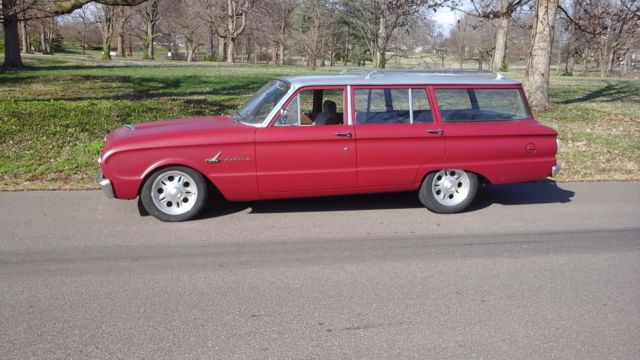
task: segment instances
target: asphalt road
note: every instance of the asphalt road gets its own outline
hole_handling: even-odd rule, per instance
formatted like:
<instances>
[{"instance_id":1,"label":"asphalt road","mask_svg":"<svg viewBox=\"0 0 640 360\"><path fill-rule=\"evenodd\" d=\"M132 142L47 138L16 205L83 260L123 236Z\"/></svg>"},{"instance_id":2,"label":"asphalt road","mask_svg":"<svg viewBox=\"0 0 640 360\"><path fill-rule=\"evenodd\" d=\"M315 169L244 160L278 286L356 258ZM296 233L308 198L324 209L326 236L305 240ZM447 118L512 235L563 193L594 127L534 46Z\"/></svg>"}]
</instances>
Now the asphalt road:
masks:
<instances>
[{"instance_id":1,"label":"asphalt road","mask_svg":"<svg viewBox=\"0 0 640 360\"><path fill-rule=\"evenodd\" d=\"M0 193L0 359L123 358L306 359L640 359L640 182L620 183L536 183L485 188L471 211L456 215L435 215L422 208L412 193L222 205L209 211L200 220L169 225L138 214L136 203L104 199L99 192L46 192Z\"/></svg>"}]
</instances>

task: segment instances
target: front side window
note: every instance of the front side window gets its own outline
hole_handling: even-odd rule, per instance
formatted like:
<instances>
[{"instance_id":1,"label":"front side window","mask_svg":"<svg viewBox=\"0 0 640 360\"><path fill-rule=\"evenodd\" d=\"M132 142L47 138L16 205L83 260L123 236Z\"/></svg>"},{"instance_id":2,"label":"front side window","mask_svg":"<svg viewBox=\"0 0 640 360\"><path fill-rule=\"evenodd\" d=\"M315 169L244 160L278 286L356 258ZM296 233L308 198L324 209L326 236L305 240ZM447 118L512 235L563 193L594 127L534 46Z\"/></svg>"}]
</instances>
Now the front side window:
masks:
<instances>
[{"instance_id":1,"label":"front side window","mask_svg":"<svg viewBox=\"0 0 640 360\"><path fill-rule=\"evenodd\" d=\"M369 89L355 89L355 116L357 124L405 124L423 122L433 122L429 104L425 89L402 89L373 88Z\"/></svg>"},{"instance_id":2,"label":"front side window","mask_svg":"<svg viewBox=\"0 0 640 360\"><path fill-rule=\"evenodd\" d=\"M240 107L234 117L237 120L244 123L255 125L263 123L271 111L290 89L290 84L280 80L272 80L264 86L249 99L247 101L244 105Z\"/></svg>"},{"instance_id":3,"label":"front side window","mask_svg":"<svg viewBox=\"0 0 640 360\"><path fill-rule=\"evenodd\" d=\"M296 94L279 116L274 125L275 126L306 126L337 125L344 124L344 89L313 89L309 90L304 90Z\"/></svg>"},{"instance_id":4,"label":"front side window","mask_svg":"<svg viewBox=\"0 0 640 360\"><path fill-rule=\"evenodd\" d=\"M436 89L436 95L441 115L444 121L453 122L480 121L515 120L527 119L531 117L528 110L520 89L478 89L470 88L468 89Z\"/></svg>"}]
</instances>

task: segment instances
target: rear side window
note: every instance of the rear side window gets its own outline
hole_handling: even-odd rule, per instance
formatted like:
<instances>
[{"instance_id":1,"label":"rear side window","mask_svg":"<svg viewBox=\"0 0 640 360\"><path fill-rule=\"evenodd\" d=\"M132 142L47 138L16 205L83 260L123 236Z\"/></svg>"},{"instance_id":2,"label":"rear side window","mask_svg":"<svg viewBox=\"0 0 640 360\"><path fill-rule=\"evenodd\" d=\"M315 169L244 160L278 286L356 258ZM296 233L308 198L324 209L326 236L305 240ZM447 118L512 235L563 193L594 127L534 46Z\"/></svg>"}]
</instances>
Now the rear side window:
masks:
<instances>
[{"instance_id":1,"label":"rear side window","mask_svg":"<svg viewBox=\"0 0 640 360\"><path fill-rule=\"evenodd\" d=\"M436 95L441 115L444 121L453 122L511 120L516 120L527 119L531 117L529 113L522 94L519 89L436 89Z\"/></svg>"},{"instance_id":2,"label":"rear side window","mask_svg":"<svg viewBox=\"0 0 640 360\"><path fill-rule=\"evenodd\" d=\"M355 115L357 124L407 124L421 122L433 122L429 104L425 89L402 89L373 88L369 89L355 89Z\"/></svg>"}]
</instances>

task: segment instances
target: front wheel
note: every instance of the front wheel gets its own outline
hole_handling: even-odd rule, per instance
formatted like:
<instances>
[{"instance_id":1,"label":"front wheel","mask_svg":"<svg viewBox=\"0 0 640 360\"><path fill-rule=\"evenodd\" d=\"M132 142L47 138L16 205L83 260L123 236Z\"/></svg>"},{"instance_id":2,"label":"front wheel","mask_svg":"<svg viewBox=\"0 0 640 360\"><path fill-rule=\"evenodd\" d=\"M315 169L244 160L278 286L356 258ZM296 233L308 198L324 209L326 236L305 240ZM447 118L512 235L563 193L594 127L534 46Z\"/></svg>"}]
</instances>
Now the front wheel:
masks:
<instances>
[{"instance_id":1,"label":"front wheel","mask_svg":"<svg viewBox=\"0 0 640 360\"><path fill-rule=\"evenodd\" d=\"M478 184L477 176L473 173L458 169L444 169L439 171L428 174L424 180L419 190L419 198L423 205L433 212L445 214L461 212L471 204L477 192Z\"/></svg>"},{"instance_id":2,"label":"front wheel","mask_svg":"<svg viewBox=\"0 0 640 360\"><path fill-rule=\"evenodd\" d=\"M178 166L174 166L159 170L147 179L144 184L140 194L143 205L147 212L162 221L173 222L183 221L191 219L197 215L204 205L207 194L207 185L202 175L196 171L190 168Z\"/></svg>"}]
</instances>

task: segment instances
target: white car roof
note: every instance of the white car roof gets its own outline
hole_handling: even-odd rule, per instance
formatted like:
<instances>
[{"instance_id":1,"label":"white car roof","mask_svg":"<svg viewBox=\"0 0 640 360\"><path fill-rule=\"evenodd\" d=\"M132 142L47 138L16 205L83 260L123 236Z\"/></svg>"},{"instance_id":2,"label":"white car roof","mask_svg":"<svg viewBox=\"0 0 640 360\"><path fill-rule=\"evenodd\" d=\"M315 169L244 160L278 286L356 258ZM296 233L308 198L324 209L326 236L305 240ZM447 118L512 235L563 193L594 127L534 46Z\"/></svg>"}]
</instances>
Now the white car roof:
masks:
<instances>
[{"instance_id":1,"label":"white car roof","mask_svg":"<svg viewBox=\"0 0 640 360\"><path fill-rule=\"evenodd\" d=\"M421 70L386 70L364 69L354 69L346 73L331 75L295 76L280 77L279 79L286 81L297 88L305 86L358 85L519 85L519 82L503 77L501 74L487 71L479 71L433 70L429 69ZM362 73L360 74L353 74L354 70Z\"/></svg>"}]
</instances>

